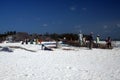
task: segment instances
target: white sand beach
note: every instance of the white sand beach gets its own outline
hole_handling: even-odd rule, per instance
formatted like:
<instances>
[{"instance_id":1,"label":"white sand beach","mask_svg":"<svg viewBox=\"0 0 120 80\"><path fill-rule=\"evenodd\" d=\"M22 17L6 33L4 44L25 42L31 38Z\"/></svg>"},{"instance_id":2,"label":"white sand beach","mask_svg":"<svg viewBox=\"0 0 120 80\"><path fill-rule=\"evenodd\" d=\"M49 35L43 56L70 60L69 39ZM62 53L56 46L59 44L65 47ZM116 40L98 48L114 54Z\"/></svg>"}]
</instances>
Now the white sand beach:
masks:
<instances>
[{"instance_id":1,"label":"white sand beach","mask_svg":"<svg viewBox=\"0 0 120 80\"><path fill-rule=\"evenodd\" d=\"M53 51L49 51L41 50L41 45L33 45L35 44L29 45L31 44L26 45L22 45L19 43L0 43L1 48L2 47L15 46L23 47L21 48L10 48L13 52L0 51L0 80L120 80L120 47L116 47L112 49L100 49L94 48L91 50L87 49L89 48L82 47L78 48L79 47L63 47L59 49L53 49ZM69 50L63 50L63 48L69 48ZM118 42L117 42L118 44L120 43Z\"/></svg>"}]
</instances>

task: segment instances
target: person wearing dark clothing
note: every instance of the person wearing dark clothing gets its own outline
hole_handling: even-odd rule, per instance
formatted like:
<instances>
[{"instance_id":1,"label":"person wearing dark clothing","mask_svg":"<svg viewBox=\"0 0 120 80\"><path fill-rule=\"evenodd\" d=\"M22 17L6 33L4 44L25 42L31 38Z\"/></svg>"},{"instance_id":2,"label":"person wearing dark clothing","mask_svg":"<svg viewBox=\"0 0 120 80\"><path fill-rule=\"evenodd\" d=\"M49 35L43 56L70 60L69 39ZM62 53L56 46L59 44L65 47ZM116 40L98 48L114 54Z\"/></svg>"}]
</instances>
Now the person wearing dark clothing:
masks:
<instances>
[{"instance_id":1,"label":"person wearing dark clothing","mask_svg":"<svg viewBox=\"0 0 120 80\"><path fill-rule=\"evenodd\" d=\"M41 50L44 50L44 44L41 45Z\"/></svg>"},{"instance_id":2,"label":"person wearing dark clothing","mask_svg":"<svg viewBox=\"0 0 120 80\"><path fill-rule=\"evenodd\" d=\"M51 48L47 47L43 44L41 46L41 50L44 50L53 51Z\"/></svg>"},{"instance_id":3,"label":"person wearing dark clothing","mask_svg":"<svg viewBox=\"0 0 120 80\"><path fill-rule=\"evenodd\" d=\"M51 48L45 47L44 50L53 51Z\"/></svg>"},{"instance_id":4,"label":"person wearing dark clothing","mask_svg":"<svg viewBox=\"0 0 120 80\"><path fill-rule=\"evenodd\" d=\"M21 44L24 44L24 42L23 40Z\"/></svg>"},{"instance_id":5,"label":"person wearing dark clothing","mask_svg":"<svg viewBox=\"0 0 120 80\"><path fill-rule=\"evenodd\" d=\"M33 44L33 40L30 40L30 44Z\"/></svg>"},{"instance_id":6,"label":"person wearing dark clothing","mask_svg":"<svg viewBox=\"0 0 120 80\"><path fill-rule=\"evenodd\" d=\"M111 44L111 38L109 36L106 40L106 42L107 48L111 48L112 47Z\"/></svg>"},{"instance_id":7,"label":"person wearing dark clothing","mask_svg":"<svg viewBox=\"0 0 120 80\"><path fill-rule=\"evenodd\" d=\"M28 40L26 38L25 43L28 44Z\"/></svg>"},{"instance_id":8,"label":"person wearing dark clothing","mask_svg":"<svg viewBox=\"0 0 120 80\"><path fill-rule=\"evenodd\" d=\"M89 49L92 49L93 45L93 36L92 35L94 34L90 34L89 39Z\"/></svg>"}]
</instances>

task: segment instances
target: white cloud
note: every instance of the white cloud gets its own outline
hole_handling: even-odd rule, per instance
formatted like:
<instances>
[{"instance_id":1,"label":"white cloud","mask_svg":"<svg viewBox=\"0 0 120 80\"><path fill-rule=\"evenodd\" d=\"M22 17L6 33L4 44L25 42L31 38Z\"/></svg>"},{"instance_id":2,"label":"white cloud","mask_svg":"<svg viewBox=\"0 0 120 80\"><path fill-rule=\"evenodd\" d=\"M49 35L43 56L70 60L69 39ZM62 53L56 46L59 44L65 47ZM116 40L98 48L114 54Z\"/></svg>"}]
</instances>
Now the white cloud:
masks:
<instances>
[{"instance_id":1,"label":"white cloud","mask_svg":"<svg viewBox=\"0 0 120 80\"><path fill-rule=\"evenodd\" d=\"M43 24L44 27L49 26L47 24Z\"/></svg>"},{"instance_id":2,"label":"white cloud","mask_svg":"<svg viewBox=\"0 0 120 80\"><path fill-rule=\"evenodd\" d=\"M103 28L106 29L109 27L106 25L104 25Z\"/></svg>"},{"instance_id":3,"label":"white cloud","mask_svg":"<svg viewBox=\"0 0 120 80\"><path fill-rule=\"evenodd\" d=\"M117 27L120 28L120 24L117 24Z\"/></svg>"},{"instance_id":4,"label":"white cloud","mask_svg":"<svg viewBox=\"0 0 120 80\"><path fill-rule=\"evenodd\" d=\"M71 6L70 9L71 11L75 11L76 9L76 7L75 6Z\"/></svg>"},{"instance_id":5,"label":"white cloud","mask_svg":"<svg viewBox=\"0 0 120 80\"><path fill-rule=\"evenodd\" d=\"M83 11L86 11L88 9L86 8L82 8Z\"/></svg>"},{"instance_id":6,"label":"white cloud","mask_svg":"<svg viewBox=\"0 0 120 80\"><path fill-rule=\"evenodd\" d=\"M47 25L49 24L43 24L40 26L45 27L49 26Z\"/></svg>"}]
</instances>

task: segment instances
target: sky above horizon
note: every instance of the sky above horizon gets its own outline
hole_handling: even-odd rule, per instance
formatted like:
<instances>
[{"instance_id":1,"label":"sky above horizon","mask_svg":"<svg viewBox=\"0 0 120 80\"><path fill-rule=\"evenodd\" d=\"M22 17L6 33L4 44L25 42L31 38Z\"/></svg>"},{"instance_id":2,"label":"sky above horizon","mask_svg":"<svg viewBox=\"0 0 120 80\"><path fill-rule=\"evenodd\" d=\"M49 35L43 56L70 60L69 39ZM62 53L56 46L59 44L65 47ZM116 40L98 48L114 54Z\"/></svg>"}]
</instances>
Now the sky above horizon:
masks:
<instances>
[{"instance_id":1,"label":"sky above horizon","mask_svg":"<svg viewBox=\"0 0 120 80\"><path fill-rule=\"evenodd\" d=\"M92 32L97 35L98 34L105 37L106 36L110 36L114 38L120 38L120 0L0 0L0 33L2 33L8 31L26 32L31 33L47 33L45 32L52 33L67 33L65 32L72 33L77 33L80 31L85 34L90 34L88 33Z\"/></svg>"}]
</instances>

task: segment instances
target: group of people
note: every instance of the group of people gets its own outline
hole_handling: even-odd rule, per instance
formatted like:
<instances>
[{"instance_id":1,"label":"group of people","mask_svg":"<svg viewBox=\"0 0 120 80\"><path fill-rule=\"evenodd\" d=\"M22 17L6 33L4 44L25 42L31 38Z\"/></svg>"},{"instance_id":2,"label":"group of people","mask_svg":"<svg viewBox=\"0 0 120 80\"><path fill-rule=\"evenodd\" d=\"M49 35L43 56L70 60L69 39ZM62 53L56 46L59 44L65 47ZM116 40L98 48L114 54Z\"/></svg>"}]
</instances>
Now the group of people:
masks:
<instances>
[{"instance_id":1,"label":"group of people","mask_svg":"<svg viewBox=\"0 0 120 80\"><path fill-rule=\"evenodd\" d=\"M41 43L41 40L37 39L26 39L24 40L23 40L21 44L26 44L31 43L29 44L34 44L35 41L35 44Z\"/></svg>"},{"instance_id":2,"label":"group of people","mask_svg":"<svg viewBox=\"0 0 120 80\"><path fill-rule=\"evenodd\" d=\"M100 46L100 35L97 35L96 38L95 43L93 37L93 33L91 31L90 35L88 35L86 39L85 35L84 37L82 33L79 34L79 40L80 46L84 46L83 45L88 47L90 49L94 48L93 47L93 46L97 48L101 47ZM108 37L107 36L106 41L105 47L107 48L111 48L112 47L111 43L111 39L112 38Z\"/></svg>"},{"instance_id":3,"label":"group of people","mask_svg":"<svg viewBox=\"0 0 120 80\"><path fill-rule=\"evenodd\" d=\"M100 40L100 35L98 35L97 34L96 39L94 42L93 36L93 32L92 32L88 35L86 36L88 37L84 36L83 35L80 31L79 36L79 42L80 46L85 46L89 48L90 49L94 48L92 47L100 48L101 47ZM31 40L33 39L29 40L31 39L24 39L26 40L22 41L22 44L26 44L30 43L31 44L35 44L33 43L34 41L36 45L37 44L43 42L41 40L37 39ZM108 37L107 36L106 41L105 47L107 48L111 48L112 47L111 43L111 39L112 38ZM56 47L58 47L57 41L56 43ZM44 45L43 47L43 44L41 49L43 49Z\"/></svg>"}]
</instances>

